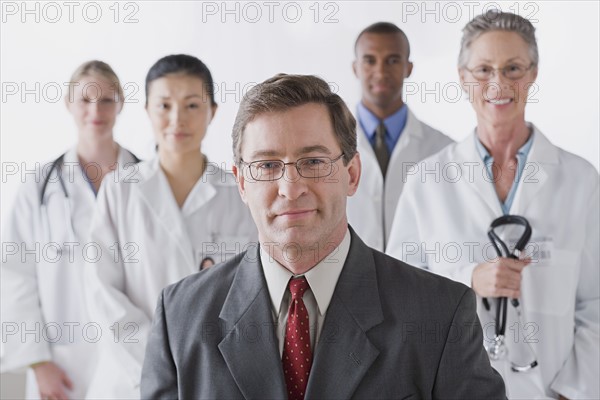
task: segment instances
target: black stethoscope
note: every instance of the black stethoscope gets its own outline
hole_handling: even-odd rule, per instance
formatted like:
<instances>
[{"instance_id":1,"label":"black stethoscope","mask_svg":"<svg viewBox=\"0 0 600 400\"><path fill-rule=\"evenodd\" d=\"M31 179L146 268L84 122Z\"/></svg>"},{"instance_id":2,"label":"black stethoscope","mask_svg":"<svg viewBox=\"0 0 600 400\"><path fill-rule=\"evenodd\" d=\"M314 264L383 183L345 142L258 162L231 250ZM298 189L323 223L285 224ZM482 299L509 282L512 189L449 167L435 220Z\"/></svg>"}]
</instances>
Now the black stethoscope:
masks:
<instances>
[{"instance_id":1,"label":"black stethoscope","mask_svg":"<svg viewBox=\"0 0 600 400\"><path fill-rule=\"evenodd\" d=\"M68 229L69 227L69 240L75 240L75 235L72 217L70 198L66 185L62 176L62 165L64 161L65 154L61 154L56 160L54 160L50 169L44 180L40 195L40 206L42 217L43 230L46 236L46 240L50 241L52 240L50 232L50 221L47 203L45 200L47 189L53 173L55 171L64 196L64 209L65 215L69 220Z\"/></svg>"},{"instance_id":2,"label":"black stethoscope","mask_svg":"<svg viewBox=\"0 0 600 400\"><path fill-rule=\"evenodd\" d=\"M46 235L47 240L51 241L49 217L47 206L45 199L48 185L50 182L53 172L55 171L64 196L64 201L65 215L70 219L69 228L69 234L71 239L75 239L74 224L73 226L71 201L65 182L62 176L62 167L66 153L64 153L54 160L49 171L44 180L40 195L40 206L41 208L43 229ZM137 164L141 161L135 154L129 152L134 160L133 162Z\"/></svg>"},{"instance_id":3,"label":"black stethoscope","mask_svg":"<svg viewBox=\"0 0 600 400\"><path fill-rule=\"evenodd\" d=\"M519 259L530 239L532 234L532 229L527 219L521 216L511 215L504 215L494 220L489 227L487 234L491 242L499 257L515 259ZM497 360L504 358L508 352L505 341L508 300L505 296L498 299L497 303L495 321L495 338L491 345L486 347L490 359ZM513 251L511 252L505 242L496 234L495 229L506 225L519 225L524 227L523 233L516 243ZM525 372L537 366L537 359L527 365L517 365L511 361L511 370L515 372ZM520 303L518 299L511 299L511 303L515 308L519 317L521 317ZM483 298L483 303L488 312L491 308L488 298Z\"/></svg>"},{"instance_id":4,"label":"black stethoscope","mask_svg":"<svg viewBox=\"0 0 600 400\"><path fill-rule=\"evenodd\" d=\"M44 181L41 192L40 199L40 204L43 205L45 204L44 199L47 187L51 177L53 171L57 171L58 180L60 184L65 198L69 198L68 192L66 186L62 177L62 166L65 156L65 152L57 158L57 159L53 161L52 165Z\"/></svg>"}]
</instances>

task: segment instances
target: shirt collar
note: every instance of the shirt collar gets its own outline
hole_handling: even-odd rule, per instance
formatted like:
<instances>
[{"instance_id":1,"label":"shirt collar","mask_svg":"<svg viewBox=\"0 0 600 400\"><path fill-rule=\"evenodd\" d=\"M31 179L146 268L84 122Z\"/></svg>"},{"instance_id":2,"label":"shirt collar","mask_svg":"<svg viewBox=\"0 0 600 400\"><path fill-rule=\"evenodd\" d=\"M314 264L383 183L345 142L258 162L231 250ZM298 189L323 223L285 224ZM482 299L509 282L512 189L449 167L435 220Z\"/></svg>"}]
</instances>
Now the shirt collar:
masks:
<instances>
[{"instance_id":1,"label":"shirt collar","mask_svg":"<svg viewBox=\"0 0 600 400\"><path fill-rule=\"evenodd\" d=\"M393 114L383 120L384 124L386 127L387 133L393 140L397 140L406 125L408 114L408 106L405 104ZM379 118L372 113L362 102L359 102L357 108L357 116L363 130L369 139L375 135L375 132L380 122Z\"/></svg>"},{"instance_id":2,"label":"shirt collar","mask_svg":"<svg viewBox=\"0 0 600 400\"><path fill-rule=\"evenodd\" d=\"M320 315L324 315L326 312L332 297L340 274L342 270L350 248L351 236L348 229L344 238L338 247L337 251L333 251L306 273L298 276L305 276L316 299ZM294 277L294 274L288 270L271 257L261 246L260 249L260 258L275 315L279 315L281 306L290 278Z\"/></svg>"},{"instance_id":3,"label":"shirt collar","mask_svg":"<svg viewBox=\"0 0 600 400\"><path fill-rule=\"evenodd\" d=\"M486 165L493 160L493 158L481 142L476 133L475 134L475 143L477 151L480 157ZM527 157L531 149L533 142L534 133L532 129L530 136L524 145L517 151L517 156L518 162L520 162Z\"/></svg>"}]
</instances>

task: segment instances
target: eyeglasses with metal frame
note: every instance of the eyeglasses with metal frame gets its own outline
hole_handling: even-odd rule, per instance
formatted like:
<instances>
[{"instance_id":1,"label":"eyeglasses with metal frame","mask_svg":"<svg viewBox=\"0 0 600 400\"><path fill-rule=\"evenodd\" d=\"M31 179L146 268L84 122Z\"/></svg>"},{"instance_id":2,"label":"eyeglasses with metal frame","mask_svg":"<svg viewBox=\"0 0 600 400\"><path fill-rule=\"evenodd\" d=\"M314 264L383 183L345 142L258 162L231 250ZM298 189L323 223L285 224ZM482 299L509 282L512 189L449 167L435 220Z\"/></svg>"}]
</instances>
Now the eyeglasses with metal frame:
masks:
<instances>
[{"instance_id":1,"label":"eyeglasses with metal frame","mask_svg":"<svg viewBox=\"0 0 600 400\"><path fill-rule=\"evenodd\" d=\"M281 179L285 172L285 166L290 165L294 165L299 175L304 178L313 179L328 177L333 171L333 164L343 157L346 154L342 152L339 156L333 159L324 156L312 157L304 157L299 159L294 162L285 162L281 160L260 160L249 162L245 162L242 158L239 164L247 165L252 179L259 181L275 181Z\"/></svg>"},{"instance_id":2,"label":"eyeglasses with metal frame","mask_svg":"<svg viewBox=\"0 0 600 400\"><path fill-rule=\"evenodd\" d=\"M463 67L472 74L474 78L480 81L486 81L490 79L495 76L497 70L506 78L512 80L517 80L523 78L529 70L533 68L535 64L531 63L528 67L515 63L513 63L501 68L493 68L489 66L485 65L481 65L471 69Z\"/></svg>"}]
</instances>

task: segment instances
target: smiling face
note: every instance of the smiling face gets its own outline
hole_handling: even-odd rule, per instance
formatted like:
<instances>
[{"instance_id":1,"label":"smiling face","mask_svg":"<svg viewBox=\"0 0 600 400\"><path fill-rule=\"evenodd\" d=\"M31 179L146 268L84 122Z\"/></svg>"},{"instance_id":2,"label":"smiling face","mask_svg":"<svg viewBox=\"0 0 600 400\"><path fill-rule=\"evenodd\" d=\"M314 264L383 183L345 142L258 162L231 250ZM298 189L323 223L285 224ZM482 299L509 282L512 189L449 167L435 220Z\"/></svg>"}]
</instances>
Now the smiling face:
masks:
<instances>
[{"instance_id":1,"label":"smiling face","mask_svg":"<svg viewBox=\"0 0 600 400\"><path fill-rule=\"evenodd\" d=\"M477 114L478 121L497 126L509 123L524 121L525 109L529 89L537 77L537 67L530 68L532 61L530 57L527 43L516 32L500 31L492 31L483 34L473 42L469 48L469 55L466 68L459 68L460 79L464 89L469 94L470 100ZM509 69L512 68L529 68L522 78L513 80L506 77L498 69ZM469 70L482 69L495 69L494 74L490 79L483 81L478 81Z\"/></svg>"},{"instance_id":2,"label":"smiling face","mask_svg":"<svg viewBox=\"0 0 600 400\"><path fill-rule=\"evenodd\" d=\"M324 178L314 179L301 177L293 165L286 166L285 175L277 181L255 181L249 176L247 164L241 165L242 170L234 167L234 173L238 179L239 190L244 201L249 207L258 229L261 243L276 243L280 246L292 243L303 251L323 250L341 242L347 229L346 198L356 193L360 172L360 161L358 153L345 167L341 159L334 163L332 174ZM244 162L263 160L280 160L292 162L304 157L322 157L337 158L342 152L334 133L329 113L324 105L309 103L283 111L260 114L247 124L243 134L241 155Z\"/></svg>"},{"instance_id":3,"label":"smiling face","mask_svg":"<svg viewBox=\"0 0 600 400\"><path fill-rule=\"evenodd\" d=\"M98 75L87 75L78 80L72 87L71 92L66 98L67 108L72 115L78 128L80 138L88 140L112 139L112 133L116 120L117 116L121 109L123 104L120 98L115 84Z\"/></svg>"},{"instance_id":4,"label":"smiling face","mask_svg":"<svg viewBox=\"0 0 600 400\"><path fill-rule=\"evenodd\" d=\"M410 76L412 69L412 63L408 61L409 44L405 37L399 33L382 34L376 33L365 33L359 39L356 46L356 59L353 64L354 73L361 83L362 91L362 100L367 108L376 113L390 115L403 105L402 95L404 79Z\"/></svg>"},{"instance_id":5,"label":"smiling face","mask_svg":"<svg viewBox=\"0 0 600 400\"><path fill-rule=\"evenodd\" d=\"M203 81L197 77L181 74L170 74L155 80L150 83L146 109L151 121L156 141L159 147L159 152L183 154L190 152L198 152L209 125L216 110L216 106L211 105L211 101Z\"/></svg>"}]
</instances>

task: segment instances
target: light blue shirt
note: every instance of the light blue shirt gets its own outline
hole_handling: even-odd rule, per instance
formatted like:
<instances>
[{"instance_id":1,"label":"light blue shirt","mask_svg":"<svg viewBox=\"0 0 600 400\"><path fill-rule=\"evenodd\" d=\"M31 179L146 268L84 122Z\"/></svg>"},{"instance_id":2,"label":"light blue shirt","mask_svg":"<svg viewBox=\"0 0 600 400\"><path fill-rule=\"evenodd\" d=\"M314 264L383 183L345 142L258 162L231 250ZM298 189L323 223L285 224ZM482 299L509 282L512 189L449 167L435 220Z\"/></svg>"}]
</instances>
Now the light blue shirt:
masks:
<instances>
[{"instance_id":1,"label":"light blue shirt","mask_svg":"<svg viewBox=\"0 0 600 400\"><path fill-rule=\"evenodd\" d=\"M95 197L97 197L97 192L92 181L89 176L88 176L85 168L84 167L82 163L80 163L80 168L83 175L84 179L88 184L94 194ZM98 177L95 179L99 179Z\"/></svg>"},{"instance_id":2,"label":"light blue shirt","mask_svg":"<svg viewBox=\"0 0 600 400\"><path fill-rule=\"evenodd\" d=\"M526 164L527 158L533 143L534 132L532 132L528 140L518 151L516 156L517 160L517 171L513 183L504 203L499 200L504 215L508 215L511 208L520 179ZM494 183L494 178L492 170L492 165L494 160L477 136L475 135L476 148L479 155L485 164L488 176L491 182Z\"/></svg>"},{"instance_id":3,"label":"light blue shirt","mask_svg":"<svg viewBox=\"0 0 600 400\"><path fill-rule=\"evenodd\" d=\"M400 109L393 114L383 120L383 122L386 128L385 142L389 152L389 154L392 154L393 150L399 139L401 134L405 127L407 121L408 109L405 103ZM375 145L375 138L376 130L381 120L365 107L361 101L357 108L357 112L358 120L372 147Z\"/></svg>"}]
</instances>

